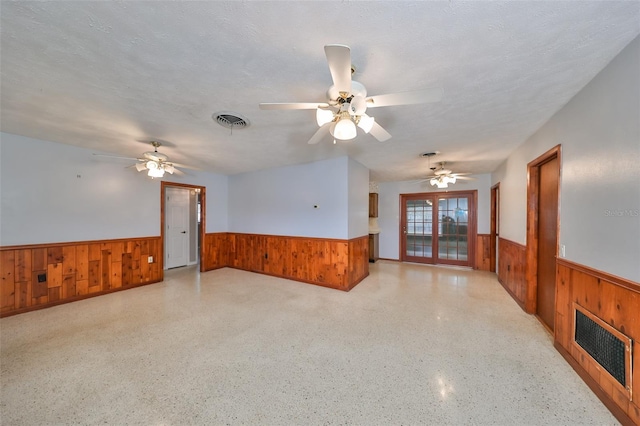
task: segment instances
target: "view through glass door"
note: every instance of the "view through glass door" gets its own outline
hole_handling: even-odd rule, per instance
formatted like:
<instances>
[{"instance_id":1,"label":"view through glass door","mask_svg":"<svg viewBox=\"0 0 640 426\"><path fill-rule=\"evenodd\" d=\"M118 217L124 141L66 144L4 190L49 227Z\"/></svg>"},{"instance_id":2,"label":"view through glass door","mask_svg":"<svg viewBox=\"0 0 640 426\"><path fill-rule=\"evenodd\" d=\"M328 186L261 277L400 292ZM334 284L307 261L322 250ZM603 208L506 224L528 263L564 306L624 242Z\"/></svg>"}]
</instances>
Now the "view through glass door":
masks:
<instances>
[{"instance_id":1,"label":"view through glass door","mask_svg":"<svg viewBox=\"0 0 640 426\"><path fill-rule=\"evenodd\" d=\"M402 214L401 227L401 260L410 262L450 264L464 266L474 266L473 261L475 234L475 190L466 192L430 193L401 195Z\"/></svg>"}]
</instances>

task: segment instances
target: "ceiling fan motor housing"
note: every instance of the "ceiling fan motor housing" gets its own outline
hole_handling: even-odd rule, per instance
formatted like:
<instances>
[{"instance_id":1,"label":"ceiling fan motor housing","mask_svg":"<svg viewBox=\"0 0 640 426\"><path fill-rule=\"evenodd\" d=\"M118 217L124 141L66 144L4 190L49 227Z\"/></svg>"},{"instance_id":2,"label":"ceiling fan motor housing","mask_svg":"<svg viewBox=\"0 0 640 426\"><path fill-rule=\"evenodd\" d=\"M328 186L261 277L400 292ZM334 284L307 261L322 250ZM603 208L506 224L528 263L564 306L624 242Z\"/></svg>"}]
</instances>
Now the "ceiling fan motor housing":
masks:
<instances>
[{"instance_id":1,"label":"ceiling fan motor housing","mask_svg":"<svg viewBox=\"0 0 640 426\"><path fill-rule=\"evenodd\" d=\"M350 101L352 97L360 96L366 99L367 93L366 89L364 85L352 79L351 84L351 91L346 97L342 97L338 89L333 85L328 89L327 94L328 99L336 103L342 103L346 101Z\"/></svg>"}]
</instances>

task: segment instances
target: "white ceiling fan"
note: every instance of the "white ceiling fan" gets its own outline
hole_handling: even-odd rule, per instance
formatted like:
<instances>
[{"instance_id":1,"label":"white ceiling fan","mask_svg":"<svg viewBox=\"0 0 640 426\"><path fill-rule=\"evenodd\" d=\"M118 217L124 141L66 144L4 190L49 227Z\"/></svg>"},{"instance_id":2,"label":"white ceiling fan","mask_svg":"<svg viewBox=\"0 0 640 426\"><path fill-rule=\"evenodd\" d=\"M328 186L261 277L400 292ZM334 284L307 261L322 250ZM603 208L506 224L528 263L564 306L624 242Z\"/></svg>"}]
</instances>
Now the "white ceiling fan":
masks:
<instances>
[{"instance_id":1,"label":"white ceiling fan","mask_svg":"<svg viewBox=\"0 0 640 426\"><path fill-rule=\"evenodd\" d=\"M151 141L150 144L154 147L154 151L144 152L140 158L125 157L102 154L92 154L98 156L122 159L137 161L137 163L129 167L135 167L138 172L145 170L147 170L147 175L151 177L152 179L157 177L159 178L163 177L165 172L178 175L184 175L185 173L176 167L193 169L195 168L169 161L168 156L159 152L157 148L161 146L161 143L156 141Z\"/></svg>"},{"instance_id":2,"label":"white ceiling fan","mask_svg":"<svg viewBox=\"0 0 640 426\"><path fill-rule=\"evenodd\" d=\"M272 110L316 109L316 118L319 128L307 143L315 144L328 134L339 140L349 140L355 138L357 134L357 127L370 134L380 141L385 141L391 138L390 134L376 122L374 118L365 113L368 108L437 102L441 100L443 93L442 88L433 88L414 91L373 96L367 96L366 88L360 83L351 78L354 69L351 64L350 47L343 45L332 44L324 47L329 68L334 84L327 90L327 102L315 103L259 103L261 109Z\"/></svg>"},{"instance_id":3,"label":"white ceiling fan","mask_svg":"<svg viewBox=\"0 0 640 426\"><path fill-rule=\"evenodd\" d=\"M476 180L473 178L466 176L471 174L469 173L454 173L449 169L445 169L445 162L440 162L440 168L432 168L434 171L432 176L429 176L421 182L429 181L432 186L437 186L438 189L447 188L449 184L455 184L457 180Z\"/></svg>"}]
</instances>

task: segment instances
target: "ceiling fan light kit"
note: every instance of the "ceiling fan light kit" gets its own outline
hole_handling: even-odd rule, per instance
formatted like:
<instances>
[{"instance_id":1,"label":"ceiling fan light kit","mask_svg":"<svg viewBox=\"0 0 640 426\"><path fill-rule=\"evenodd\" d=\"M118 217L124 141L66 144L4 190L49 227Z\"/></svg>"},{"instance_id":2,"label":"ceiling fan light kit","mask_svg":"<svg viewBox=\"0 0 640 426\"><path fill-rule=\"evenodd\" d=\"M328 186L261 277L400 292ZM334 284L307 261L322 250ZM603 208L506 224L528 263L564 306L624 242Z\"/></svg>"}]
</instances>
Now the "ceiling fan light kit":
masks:
<instances>
[{"instance_id":1,"label":"ceiling fan light kit","mask_svg":"<svg viewBox=\"0 0 640 426\"><path fill-rule=\"evenodd\" d=\"M338 120L331 126L330 131L331 135L336 139L343 140L350 140L356 137L357 133L356 126L347 112L342 112Z\"/></svg>"},{"instance_id":2,"label":"ceiling fan light kit","mask_svg":"<svg viewBox=\"0 0 640 426\"><path fill-rule=\"evenodd\" d=\"M329 123L334 120L334 113L330 110L322 108L317 108L316 113L316 120L319 127L323 126L324 124Z\"/></svg>"},{"instance_id":3,"label":"ceiling fan light kit","mask_svg":"<svg viewBox=\"0 0 640 426\"><path fill-rule=\"evenodd\" d=\"M185 174L177 167L191 168L188 166L171 162L170 162L167 156L158 152L158 148L161 144L156 141L150 141L151 145L154 147L154 151L144 152L141 158L133 158L99 154L95 154L93 155L132 160L136 160L137 163L129 167L134 167L139 173L147 169L147 176L154 178L162 178L165 173L181 175Z\"/></svg>"},{"instance_id":4,"label":"ceiling fan light kit","mask_svg":"<svg viewBox=\"0 0 640 426\"><path fill-rule=\"evenodd\" d=\"M381 142L391 139L391 135L370 116L365 113L368 108L436 102L441 100L443 92L441 88L419 90L412 92L388 94L368 97L366 87L361 83L350 78L356 69L351 63L350 47L344 45L333 44L323 46L333 83L326 92L327 102L315 103L259 103L260 108L266 110L273 110L316 109L316 122L320 127L307 143L312 144L317 143L329 133L335 140L351 140L357 136L357 126Z\"/></svg>"},{"instance_id":5,"label":"ceiling fan light kit","mask_svg":"<svg viewBox=\"0 0 640 426\"><path fill-rule=\"evenodd\" d=\"M433 176L428 177L427 179L432 186L436 186L440 189L448 188L448 184L455 184L458 179L469 180L473 180L473 178L465 177L470 173L453 173L452 170L446 169L444 168L445 163L441 161L439 169L435 170ZM423 157L429 157L436 155L436 151L432 153L426 153L420 155ZM432 170L436 169L434 167Z\"/></svg>"}]
</instances>

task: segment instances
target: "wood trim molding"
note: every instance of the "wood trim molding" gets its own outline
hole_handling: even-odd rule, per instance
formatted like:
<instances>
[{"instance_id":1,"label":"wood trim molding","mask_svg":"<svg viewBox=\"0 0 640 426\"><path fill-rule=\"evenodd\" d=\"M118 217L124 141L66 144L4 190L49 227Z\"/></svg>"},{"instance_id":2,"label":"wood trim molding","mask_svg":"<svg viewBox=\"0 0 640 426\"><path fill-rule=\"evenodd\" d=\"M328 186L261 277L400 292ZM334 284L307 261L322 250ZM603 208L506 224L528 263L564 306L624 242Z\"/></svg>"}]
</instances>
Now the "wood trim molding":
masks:
<instances>
[{"instance_id":1,"label":"wood trim molding","mask_svg":"<svg viewBox=\"0 0 640 426\"><path fill-rule=\"evenodd\" d=\"M15 250L33 249L55 247L61 247L91 244L104 244L118 242L127 242L133 240L139 241L142 240L154 240L159 238L159 236L150 236L146 237L140 237L126 238L103 240L95 240L79 241L67 242L45 243L31 244L7 246L0 246L0 251Z\"/></svg>"},{"instance_id":2,"label":"wood trim molding","mask_svg":"<svg viewBox=\"0 0 640 426\"><path fill-rule=\"evenodd\" d=\"M570 261L564 258L557 258L557 264L588 274L602 280L604 280L637 293L640 293L640 283L629 280L612 274Z\"/></svg>"},{"instance_id":3,"label":"wood trim molding","mask_svg":"<svg viewBox=\"0 0 640 426\"><path fill-rule=\"evenodd\" d=\"M268 237L273 238L286 238L292 240L308 240L317 241L334 242L343 243L359 239L360 238L368 238L368 234L364 236L351 239L339 239L333 238L313 237L297 236L293 236L270 234L257 234L249 233L229 232L225 233L229 235L248 236Z\"/></svg>"},{"instance_id":4,"label":"wood trim molding","mask_svg":"<svg viewBox=\"0 0 640 426\"><path fill-rule=\"evenodd\" d=\"M490 219L490 272L496 272L497 249L496 244L496 240L499 235L499 228L500 214L499 210L500 188L500 184L499 182L491 187L491 198L490 202L491 206Z\"/></svg>"},{"instance_id":5,"label":"wood trim molding","mask_svg":"<svg viewBox=\"0 0 640 426\"><path fill-rule=\"evenodd\" d=\"M539 209L539 169L541 165L555 158L558 158L558 166L561 174L562 167L561 156L561 145L557 145L527 164L527 214L526 225L527 229L526 238L526 265L525 274L527 286L525 304L525 311L532 314L537 312L537 278L538 263L537 259L538 247L538 218L537 213ZM560 218L558 213L556 226L559 232L559 222ZM560 186L560 178L557 185ZM558 188L558 194L560 194L560 188Z\"/></svg>"},{"instance_id":6,"label":"wood trim molding","mask_svg":"<svg viewBox=\"0 0 640 426\"><path fill-rule=\"evenodd\" d=\"M203 186L165 181L161 181L161 187L160 196L161 200L160 219L161 256L161 267L164 268L164 255L165 239L164 235L165 223L165 191L166 187L177 187L187 189L200 189L201 216L201 222L199 240L200 249L199 256L200 262L199 269L201 273L206 271L203 260L205 254L204 251L204 244L206 232L206 187Z\"/></svg>"}]
</instances>

